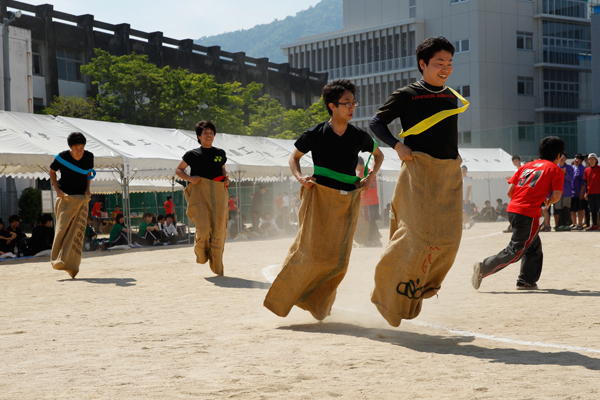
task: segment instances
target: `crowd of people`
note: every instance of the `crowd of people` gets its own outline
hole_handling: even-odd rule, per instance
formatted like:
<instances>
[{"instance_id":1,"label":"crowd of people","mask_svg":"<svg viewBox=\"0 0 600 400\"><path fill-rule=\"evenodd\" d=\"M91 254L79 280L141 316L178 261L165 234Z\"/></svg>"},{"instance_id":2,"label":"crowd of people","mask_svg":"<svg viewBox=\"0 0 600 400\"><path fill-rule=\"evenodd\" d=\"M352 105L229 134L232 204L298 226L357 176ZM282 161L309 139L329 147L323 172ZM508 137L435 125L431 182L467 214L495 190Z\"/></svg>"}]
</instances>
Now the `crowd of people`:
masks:
<instances>
[{"instance_id":1,"label":"crowd of people","mask_svg":"<svg viewBox=\"0 0 600 400\"><path fill-rule=\"evenodd\" d=\"M599 231L600 227L598 219L598 214L600 210L600 170L596 153L583 154L577 153L571 163L567 162L568 156L566 152L561 152L558 166L564 174L562 193L560 199L549 207L540 204L543 221L540 227L540 231L545 232L556 231L560 232L569 231ZM463 228L467 229L473 226L474 222L484 222L507 221L507 203L503 203L502 199L496 199L496 206L492 207L490 200L485 200L485 207L479 208L471 201L471 194L472 180L467 174L467 166L462 166L463 176ZM520 156L512 156L516 170L522 166ZM512 232L512 227L510 226L505 232ZM551 225L554 220L554 229Z\"/></svg>"}]
</instances>

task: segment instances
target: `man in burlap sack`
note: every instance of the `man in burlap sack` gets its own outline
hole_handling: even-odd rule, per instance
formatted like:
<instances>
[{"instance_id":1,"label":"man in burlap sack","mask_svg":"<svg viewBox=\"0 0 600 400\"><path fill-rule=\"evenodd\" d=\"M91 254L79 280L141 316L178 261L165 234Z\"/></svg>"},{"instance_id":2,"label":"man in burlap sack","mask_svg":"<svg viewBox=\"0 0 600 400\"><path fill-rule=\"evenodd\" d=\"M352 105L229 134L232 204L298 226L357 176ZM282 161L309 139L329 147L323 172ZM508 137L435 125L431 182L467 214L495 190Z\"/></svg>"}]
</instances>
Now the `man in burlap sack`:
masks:
<instances>
[{"instance_id":1,"label":"man in burlap sack","mask_svg":"<svg viewBox=\"0 0 600 400\"><path fill-rule=\"evenodd\" d=\"M383 160L383 155L367 132L349 124L357 104L355 100L355 85L345 78L328 83L323 90L323 99L332 118L305 131L295 143L296 148L290 159L290 166L293 174L302 185L301 192L302 202L299 211L299 230L284 262L282 270L273 283L264 301L264 306L280 317L286 317L294 305L308 311L318 320L322 320L329 315L335 298L337 289L347 270L352 243L360 208L360 193L363 187L369 187ZM357 154L362 151L371 152L375 158L374 168L362 179L356 176ZM303 176L299 159L311 150L314 163L314 176Z\"/></svg>"},{"instance_id":2,"label":"man in burlap sack","mask_svg":"<svg viewBox=\"0 0 600 400\"><path fill-rule=\"evenodd\" d=\"M213 146L217 127L209 121L202 121L195 125L195 129L200 147L185 153L182 160L177 167L176 174L181 178L191 183L185 190L184 194L188 203L187 215L194 223L196 228L194 249L197 263L204 264L208 261L211 269L217 275L223 275L223 253L227 232L228 210L228 189L229 182L225 167L227 159L225 151ZM190 167L189 175L184 171L188 166Z\"/></svg>"},{"instance_id":3,"label":"man in burlap sack","mask_svg":"<svg viewBox=\"0 0 600 400\"><path fill-rule=\"evenodd\" d=\"M64 270L74 279L79 271L89 208L89 201L91 197L90 189L90 182L96 174L93 169L94 161L93 153L85 150L86 138L81 132L74 132L69 135L67 140L70 150L64 151L58 154L50 166L50 175L51 181L57 194L57 201L55 206L56 228L51 255L51 262L53 269ZM57 170L62 174L57 181Z\"/></svg>"},{"instance_id":4,"label":"man in burlap sack","mask_svg":"<svg viewBox=\"0 0 600 400\"><path fill-rule=\"evenodd\" d=\"M416 54L418 67L423 76L421 80L395 91L377 112L370 125L376 136L395 149L403 162L392 200L390 227L390 240L377 266L375 274L375 287L371 300L391 326L398 326L402 319L414 319L420 312L423 300L436 294L453 263L459 247L462 231L462 190L461 161L458 151L457 114L466 110L469 103L454 90L445 86L446 81L452 72L453 45L444 37L428 38L417 47ZM386 125L400 117L403 130L404 143L399 142L392 134ZM463 106L458 108L458 99L462 100Z\"/></svg>"}]
</instances>

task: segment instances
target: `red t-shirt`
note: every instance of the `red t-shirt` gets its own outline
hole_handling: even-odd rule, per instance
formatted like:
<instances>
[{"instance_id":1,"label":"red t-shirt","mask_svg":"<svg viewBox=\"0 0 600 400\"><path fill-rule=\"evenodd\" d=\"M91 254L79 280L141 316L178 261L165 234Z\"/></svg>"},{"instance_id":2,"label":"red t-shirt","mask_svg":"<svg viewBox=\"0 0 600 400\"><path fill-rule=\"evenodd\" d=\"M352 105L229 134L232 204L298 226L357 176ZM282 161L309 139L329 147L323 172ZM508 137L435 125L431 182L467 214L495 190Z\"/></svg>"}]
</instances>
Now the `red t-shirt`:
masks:
<instances>
[{"instance_id":1,"label":"red t-shirt","mask_svg":"<svg viewBox=\"0 0 600 400\"><path fill-rule=\"evenodd\" d=\"M167 200L164 204L164 208L165 208L167 214L174 214L174 205L172 201L171 200Z\"/></svg>"},{"instance_id":2,"label":"red t-shirt","mask_svg":"<svg viewBox=\"0 0 600 400\"><path fill-rule=\"evenodd\" d=\"M586 182L587 194L600 194L600 168L597 164L594 168L589 167L589 166L585 169L583 178Z\"/></svg>"},{"instance_id":3,"label":"red t-shirt","mask_svg":"<svg viewBox=\"0 0 600 400\"><path fill-rule=\"evenodd\" d=\"M98 202L96 202L93 207L92 212L92 216L100 218L101 216L101 204Z\"/></svg>"},{"instance_id":4,"label":"red t-shirt","mask_svg":"<svg viewBox=\"0 0 600 400\"><path fill-rule=\"evenodd\" d=\"M283 201L281 197L276 197L275 202L275 204L277 209L281 209L283 206Z\"/></svg>"},{"instance_id":5,"label":"red t-shirt","mask_svg":"<svg viewBox=\"0 0 600 400\"><path fill-rule=\"evenodd\" d=\"M232 198L228 200L229 208L230 211L235 211L236 209L236 200Z\"/></svg>"},{"instance_id":6,"label":"red t-shirt","mask_svg":"<svg viewBox=\"0 0 600 400\"><path fill-rule=\"evenodd\" d=\"M533 218L541 217L541 206L544 201L552 192L557 190L562 192L565 173L553 162L544 160L537 160L522 165L508 182L510 184L515 184L515 190L506 211L523 215Z\"/></svg>"},{"instance_id":7,"label":"red t-shirt","mask_svg":"<svg viewBox=\"0 0 600 400\"><path fill-rule=\"evenodd\" d=\"M372 181L370 187L362 192L361 201L363 206L378 205L379 203L377 185L377 178L375 177Z\"/></svg>"}]
</instances>

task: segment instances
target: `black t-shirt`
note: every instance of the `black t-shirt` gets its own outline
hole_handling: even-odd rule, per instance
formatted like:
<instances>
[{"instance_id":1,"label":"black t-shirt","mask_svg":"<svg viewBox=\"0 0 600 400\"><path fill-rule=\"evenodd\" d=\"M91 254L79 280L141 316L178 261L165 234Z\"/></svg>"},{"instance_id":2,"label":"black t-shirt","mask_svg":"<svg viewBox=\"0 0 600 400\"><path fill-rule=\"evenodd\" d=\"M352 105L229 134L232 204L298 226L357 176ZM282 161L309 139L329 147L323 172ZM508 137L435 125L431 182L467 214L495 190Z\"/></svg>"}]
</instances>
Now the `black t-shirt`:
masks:
<instances>
[{"instance_id":1,"label":"black t-shirt","mask_svg":"<svg viewBox=\"0 0 600 400\"><path fill-rule=\"evenodd\" d=\"M441 111L458 108L458 98L447 88L432 86L422 81L413 83L395 91L381 108L377 111L377 115L387 124L400 117L403 130L406 131L416 124ZM430 128L417 135L411 135L404 138L404 144L414 151L422 152L439 159L456 159L458 155L458 133L457 129L458 115L453 115L441 121Z\"/></svg>"},{"instance_id":2,"label":"black t-shirt","mask_svg":"<svg viewBox=\"0 0 600 400\"><path fill-rule=\"evenodd\" d=\"M314 165L332 170L343 174L355 176L358 159L358 153L362 151L367 152L373 152L374 148L374 141L366 131L349 124L344 134L340 136L335 133L328 122L323 122L306 130L295 143L296 148L303 153L307 153L311 150ZM355 185L344 183L331 178L326 177L314 174L314 176L319 184L335 189L350 191L356 189Z\"/></svg>"},{"instance_id":3,"label":"black t-shirt","mask_svg":"<svg viewBox=\"0 0 600 400\"><path fill-rule=\"evenodd\" d=\"M214 147L208 148L201 147L189 151L184 154L183 159L191 168L190 176L197 176L212 180L217 177L223 175L223 167L227 160L226 153L224 150Z\"/></svg>"},{"instance_id":4,"label":"black t-shirt","mask_svg":"<svg viewBox=\"0 0 600 400\"><path fill-rule=\"evenodd\" d=\"M53 241L54 237L54 230L53 228L41 225L33 227L31 239L30 237L29 241L29 245L33 253L36 254L44 250L47 250L52 248Z\"/></svg>"},{"instance_id":5,"label":"black t-shirt","mask_svg":"<svg viewBox=\"0 0 600 400\"><path fill-rule=\"evenodd\" d=\"M55 158L50 167L52 170L61 172L61 176L57 183L59 187L66 195L83 195L87 191L88 176L74 171L60 163ZM88 151L84 151L83 157L77 161L70 155L70 151L69 150L58 153L62 159L76 166L85 170L93 169L94 164L94 154Z\"/></svg>"}]
</instances>

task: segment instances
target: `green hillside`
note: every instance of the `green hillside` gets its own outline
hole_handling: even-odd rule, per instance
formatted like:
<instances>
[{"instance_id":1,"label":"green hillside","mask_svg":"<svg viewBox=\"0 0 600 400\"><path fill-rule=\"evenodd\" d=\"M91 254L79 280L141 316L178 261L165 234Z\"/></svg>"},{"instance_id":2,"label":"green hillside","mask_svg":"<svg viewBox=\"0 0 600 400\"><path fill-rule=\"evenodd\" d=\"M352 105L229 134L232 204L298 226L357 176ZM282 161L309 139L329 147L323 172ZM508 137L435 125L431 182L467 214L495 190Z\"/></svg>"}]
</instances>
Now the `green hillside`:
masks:
<instances>
[{"instance_id":1,"label":"green hillside","mask_svg":"<svg viewBox=\"0 0 600 400\"><path fill-rule=\"evenodd\" d=\"M342 10L343 0L322 0L315 6L299 12L294 16L289 16L282 20L276 20L268 24L259 25L247 30L240 30L217 35L199 38L195 43L205 46L220 46L222 50L230 52L245 52L248 56L256 58L268 57L272 62L281 63L287 62L279 46L296 40L301 37L309 36L342 29L343 25L343 14Z\"/></svg>"}]
</instances>

